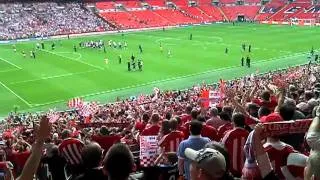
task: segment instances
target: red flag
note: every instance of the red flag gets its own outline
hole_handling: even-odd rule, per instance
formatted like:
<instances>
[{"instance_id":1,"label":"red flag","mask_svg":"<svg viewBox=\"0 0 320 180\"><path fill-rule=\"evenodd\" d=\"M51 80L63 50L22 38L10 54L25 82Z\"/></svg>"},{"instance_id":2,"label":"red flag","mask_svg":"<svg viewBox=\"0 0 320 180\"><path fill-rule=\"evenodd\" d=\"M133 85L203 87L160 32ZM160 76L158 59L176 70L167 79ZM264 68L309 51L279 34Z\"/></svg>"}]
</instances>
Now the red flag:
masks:
<instances>
[{"instance_id":1,"label":"red flag","mask_svg":"<svg viewBox=\"0 0 320 180\"><path fill-rule=\"evenodd\" d=\"M203 89L200 95L201 106L204 107L209 107L210 103L209 105L209 90L204 89L204 91Z\"/></svg>"},{"instance_id":2,"label":"red flag","mask_svg":"<svg viewBox=\"0 0 320 180\"><path fill-rule=\"evenodd\" d=\"M226 90L226 84L224 80L220 79L220 84L219 88L220 96L221 97L223 98L225 94Z\"/></svg>"}]
</instances>

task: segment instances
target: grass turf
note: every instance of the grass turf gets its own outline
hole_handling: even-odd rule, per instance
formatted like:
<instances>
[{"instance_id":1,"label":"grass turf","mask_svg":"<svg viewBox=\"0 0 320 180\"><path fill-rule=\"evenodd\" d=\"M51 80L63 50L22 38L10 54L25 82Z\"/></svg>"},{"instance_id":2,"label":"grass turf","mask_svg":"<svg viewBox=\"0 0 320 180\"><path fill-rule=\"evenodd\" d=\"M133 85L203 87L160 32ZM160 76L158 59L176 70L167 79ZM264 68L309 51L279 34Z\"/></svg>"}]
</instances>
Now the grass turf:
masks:
<instances>
[{"instance_id":1,"label":"grass turf","mask_svg":"<svg viewBox=\"0 0 320 180\"><path fill-rule=\"evenodd\" d=\"M66 108L66 103L70 98L80 96L87 100L97 100L101 102L110 101L115 101L116 97L124 97L151 92L154 85L163 89L175 89L189 87L202 81L215 82L220 78L228 79L237 77L257 71L262 72L298 64L306 63L306 57L312 46L316 49L320 48L319 28L244 24L233 26L229 24L218 24L205 26L193 26L166 30L107 35L76 38L70 39L54 40L56 45L55 50L51 50L52 40L45 41L45 50L37 51L35 61L29 57L29 51L35 47L36 41L16 43L17 52L13 51L12 44L0 45L0 115L4 115L13 109L17 105L21 111L31 110L32 111L45 110L50 107ZM128 42L128 49L119 49L107 48L107 54L101 50L87 48L83 49L79 48L77 52L73 52L73 45L78 45L80 41L101 40L105 41ZM252 44L252 67L248 69L240 66L240 59L242 55L241 48L241 43ZM143 71L127 72L127 62L132 54L144 61ZM122 55L122 64L118 64L118 54ZM138 45L142 45L143 53L139 53ZM104 58L109 58L109 65L105 64ZM21 52L26 51L27 57L23 58ZM173 55L168 58L167 53L169 49ZM163 53L160 52L160 42L163 47ZM190 32L193 36L193 40L189 40ZM225 48L229 49L229 53L225 55Z\"/></svg>"}]
</instances>

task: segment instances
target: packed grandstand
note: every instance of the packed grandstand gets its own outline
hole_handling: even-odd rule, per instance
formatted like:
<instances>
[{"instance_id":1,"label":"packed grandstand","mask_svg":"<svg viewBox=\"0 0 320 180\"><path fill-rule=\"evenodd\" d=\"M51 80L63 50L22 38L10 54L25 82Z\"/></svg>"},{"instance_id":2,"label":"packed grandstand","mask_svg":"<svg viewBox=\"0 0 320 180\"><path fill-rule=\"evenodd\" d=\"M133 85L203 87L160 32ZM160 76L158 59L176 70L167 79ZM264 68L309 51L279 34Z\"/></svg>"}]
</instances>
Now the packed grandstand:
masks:
<instances>
[{"instance_id":1,"label":"packed grandstand","mask_svg":"<svg viewBox=\"0 0 320 180\"><path fill-rule=\"evenodd\" d=\"M0 179L79 180L92 179L127 180L125 179L168 180L183 179L187 180L278 179L308 179L320 179L320 148L320 65L312 59L309 63L262 73L256 73L230 80L221 80L214 84L200 83L189 88L177 91L154 88L153 94L142 94L130 99L125 99L106 104L94 102L85 104L82 98L73 98L68 103L70 109L62 111L51 110L47 112L12 112L1 122L0 161ZM40 38L51 36L159 27L232 21L245 21L276 24L315 25L319 24L320 4L306 0L297 0L292 2L280 0L263 1L257 0L222 0L218 1L202 0L191 1L179 0L166 1L158 0L135 1L131 0L123 1L77 2L27 2L0 3L0 40L9 40L29 38Z\"/></svg>"},{"instance_id":2,"label":"packed grandstand","mask_svg":"<svg viewBox=\"0 0 320 180\"><path fill-rule=\"evenodd\" d=\"M88 32L93 32L154 27L158 27L219 22L230 21L252 21L264 23L279 24L284 24L315 25L319 23L320 11L320 6L317 1L297 0L292 2L281 0L262 1L258 0L241 0L237 1L231 0L214 1L206 0L191 1L179 0L168 1L156 0L137 1L126 0L122 1L105 1L93 3L87 2L80 3L58 2L4 3L0 4L0 19L1 29L0 38L5 40L32 37L42 37L65 34L76 34Z\"/></svg>"}]
</instances>

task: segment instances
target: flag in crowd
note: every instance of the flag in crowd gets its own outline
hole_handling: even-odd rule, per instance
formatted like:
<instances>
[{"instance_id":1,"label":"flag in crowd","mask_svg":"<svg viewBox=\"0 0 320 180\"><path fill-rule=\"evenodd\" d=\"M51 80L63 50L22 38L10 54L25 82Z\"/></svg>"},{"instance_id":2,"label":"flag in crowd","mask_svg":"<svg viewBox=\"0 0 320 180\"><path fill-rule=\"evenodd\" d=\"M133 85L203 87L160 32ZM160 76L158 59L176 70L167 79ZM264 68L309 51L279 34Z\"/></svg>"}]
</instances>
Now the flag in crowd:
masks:
<instances>
[{"instance_id":1,"label":"flag in crowd","mask_svg":"<svg viewBox=\"0 0 320 180\"><path fill-rule=\"evenodd\" d=\"M97 103L95 102L90 102L88 103L84 103L82 107L80 108L79 109L79 114L85 117L88 117L96 113L99 109L99 107Z\"/></svg>"},{"instance_id":2,"label":"flag in crowd","mask_svg":"<svg viewBox=\"0 0 320 180\"><path fill-rule=\"evenodd\" d=\"M201 103L203 107L213 107L219 105L219 104L222 99L221 92L216 90L203 90L201 93L201 101L202 101Z\"/></svg>"},{"instance_id":3,"label":"flag in crowd","mask_svg":"<svg viewBox=\"0 0 320 180\"><path fill-rule=\"evenodd\" d=\"M160 89L156 87L155 86L153 90L154 92L154 98L153 96L152 101L156 101L158 98L160 93Z\"/></svg>"},{"instance_id":4,"label":"flag in crowd","mask_svg":"<svg viewBox=\"0 0 320 180\"><path fill-rule=\"evenodd\" d=\"M76 108L76 109L80 108L84 105L84 101L80 98L71 98L73 99L69 100L68 105L69 108Z\"/></svg>"},{"instance_id":5,"label":"flag in crowd","mask_svg":"<svg viewBox=\"0 0 320 180\"><path fill-rule=\"evenodd\" d=\"M50 123L53 123L57 121L60 117L59 113L58 113L54 110L52 109L51 108L47 114L47 118L48 118Z\"/></svg>"}]
</instances>

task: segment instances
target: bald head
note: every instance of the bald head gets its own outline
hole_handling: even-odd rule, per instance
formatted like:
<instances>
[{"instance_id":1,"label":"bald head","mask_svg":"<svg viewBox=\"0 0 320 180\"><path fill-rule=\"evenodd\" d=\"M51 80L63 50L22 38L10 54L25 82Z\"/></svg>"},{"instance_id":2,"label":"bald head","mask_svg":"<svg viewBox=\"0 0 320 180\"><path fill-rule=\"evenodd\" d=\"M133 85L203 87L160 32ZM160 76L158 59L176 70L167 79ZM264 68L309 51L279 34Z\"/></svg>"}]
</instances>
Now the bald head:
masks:
<instances>
[{"instance_id":1,"label":"bald head","mask_svg":"<svg viewBox=\"0 0 320 180\"><path fill-rule=\"evenodd\" d=\"M85 167L88 168L94 168L100 166L100 163L102 159L102 149L98 143L94 142L84 146L84 147L81 154L82 154L82 159Z\"/></svg>"}]
</instances>

